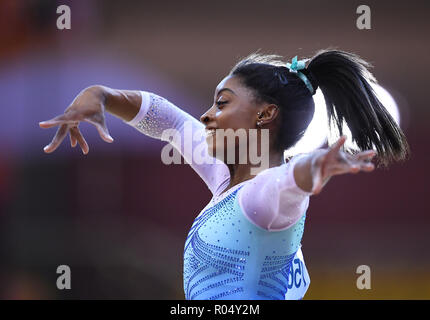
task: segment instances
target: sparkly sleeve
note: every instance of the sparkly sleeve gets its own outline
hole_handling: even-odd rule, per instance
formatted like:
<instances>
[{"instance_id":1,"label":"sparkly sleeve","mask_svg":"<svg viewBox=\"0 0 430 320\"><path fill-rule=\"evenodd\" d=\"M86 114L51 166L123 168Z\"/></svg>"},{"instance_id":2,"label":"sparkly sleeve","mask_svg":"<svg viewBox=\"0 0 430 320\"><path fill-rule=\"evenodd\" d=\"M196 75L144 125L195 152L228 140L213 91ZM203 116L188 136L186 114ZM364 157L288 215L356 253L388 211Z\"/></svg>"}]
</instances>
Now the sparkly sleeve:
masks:
<instances>
[{"instance_id":1,"label":"sparkly sleeve","mask_svg":"<svg viewBox=\"0 0 430 320\"><path fill-rule=\"evenodd\" d=\"M282 165L264 170L261 172L241 189L238 194L240 205L244 212L245 216L255 224L269 231L277 231L286 229L296 223L307 210L309 203L311 192L307 192L298 187L295 181L293 173L294 166L298 159L306 155L304 153L293 157L289 162Z\"/></svg>"},{"instance_id":2,"label":"sparkly sleeve","mask_svg":"<svg viewBox=\"0 0 430 320\"><path fill-rule=\"evenodd\" d=\"M205 136L204 125L199 121L166 99L154 93L145 91L141 91L142 99L141 107L135 118L125 123L135 128L142 133L148 136L167 142L176 149L204 181L213 195L223 185L228 184L230 178L230 174L227 166L221 161L212 157L208 154L207 145ZM170 153L163 149L162 154L162 160Z\"/></svg>"}]
</instances>

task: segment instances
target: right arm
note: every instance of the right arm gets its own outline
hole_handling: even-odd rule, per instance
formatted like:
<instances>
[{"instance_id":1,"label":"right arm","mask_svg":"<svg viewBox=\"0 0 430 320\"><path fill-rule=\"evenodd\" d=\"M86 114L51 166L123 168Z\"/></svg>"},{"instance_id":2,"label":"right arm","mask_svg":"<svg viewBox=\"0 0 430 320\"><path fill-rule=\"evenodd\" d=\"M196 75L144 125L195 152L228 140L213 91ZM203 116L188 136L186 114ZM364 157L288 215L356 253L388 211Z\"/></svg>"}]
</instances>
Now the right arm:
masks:
<instances>
[{"instance_id":1,"label":"right arm","mask_svg":"<svg viewBox=\"0 0 430 320\"><path fill-rule=\"evenodd\" d=\"M221 186L229 182L230 174L226 165L217 159L210 157L208 152L206 142L204 134L204 125L196 119L167 100L151 92L113 89L103 86L91 86L80 93L62 115L40 123L41 128L48 128L59 125L59 128L51 143L44 148L45 152L51 153L58 147L69 131L72 147L76 146L78 141L85 155L89 148L78 127L80 121L86 121L96 126L102 139L108 142L113 142L105 123L105 111L121 119L126 123L134 127L143 134L171 143L205 182L213 194ZM202 159L208 160L202 163L193 161L193 153L197 146L204 146L199 153ZM185 123L190 124L194 138L185 140ZM162 132L167 129L174 129L175 133L171 141L163 137ZM201 134L194 135L197 131Z\"/></svg>"},{"instance_id":2,"label":"right arm","mask_svg":"<svg viewBox=\"0 0 430 320\"><path fill-rule=\"evenodd\" d=\"M132 90L121 90L113 89L103 86L95 86L94 90L100 94L104 100L105 108L107 112L125 121L130 121L136 116L139 111L142 101L142 99L140 91Z\"/></svg>"}]
</instances>

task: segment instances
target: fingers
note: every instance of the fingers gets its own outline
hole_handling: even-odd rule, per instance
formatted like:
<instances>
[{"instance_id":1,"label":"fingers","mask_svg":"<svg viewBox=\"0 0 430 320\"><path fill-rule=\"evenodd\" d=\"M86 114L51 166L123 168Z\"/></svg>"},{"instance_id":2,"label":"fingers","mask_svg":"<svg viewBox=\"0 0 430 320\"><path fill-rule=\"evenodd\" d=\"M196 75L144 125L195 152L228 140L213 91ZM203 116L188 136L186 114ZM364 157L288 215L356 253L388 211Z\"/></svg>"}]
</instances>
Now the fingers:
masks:
<instances>
[{"instance_id":1,"label":"fingers","mask_svg":"<svg viewBox=\"0 0 430 320\"><path fill-rule=\"evenodd\" d=\"M69 131L69 135L72 149L73 148L77 145L77 140L72 131L70 129Z\"/></svg>"},{"instance_id":2,"label":"fingers","mask_svg":"<svg viewBox=\"0 0 430 320\"><path fill-rule=\"evenodd\" d=\"M346 170L349 170L349 172L355 174L359 172L361 168L360 165L353 163L355 164L350 164L346 166Z\"/></svg>"},{"instance_id":3,"label":"fingers","mask_svg":"<svg viewBox=\"0 0 430 320\"><path fill-rule=\"evenodd\" d=\"M363 171L368 172L374 170L375 166L371 161L371 159L378 153L374 150L368 150L361 152L353 156L352 157L351 161L355 166L359 168L358 172L359 171Z\"/></svg>"},{"instance_id":4,"label":"fingers","mask_svg":"<svg viewBox=\"0 0 430 320\"><path fill-rule=\"evenodd\" d=\"M355 174L361 171L368 172L373 171L375 167L373 163L363 161L347 160L347 162L343 163L337 163L339 164L333 166L330 170L330 174L333 175L338 175L342 174L349 173Z\"/></svg>"},{"instance_id":5,"label":"fingers","mask_svg":"<svg viewBox=\"0 0 430 320\"><path fill-rule=\"evenodd\" d=\"M60 115L49 120L39 122L39 126L42 128L49 128L67 123L74 122L78 121L78 120L73 118L73 113L66 113L61 115Z\"/></svg>"},{"instance_id":6,"label":"fingers","mask_svg":"<svg viewBox=\"0 0 430 320\"><path fill-rule=\"evenodd\" d=\"M347 173L351 173L355 174L361 171L369 172L373 170L375 168L373 163L369 162L361 162L349 161L346 163L344 163L336 165L335 167L331 169L331 175L338 175Z\"/></svg>"},{"instance_id":7,"label":"fingers","mask_svg":"<svg viewBox=\"0 0 430 320\"><path fill-rule=\"evenodd\" d=\"M346 135L342 135L335 143L330 149L327 155L328 157L328 170L329 175L337 175L347 173L357 173L361 171L369 172L373 170L375 167L371 160L377 153L375 150L367 150L356 154L352 156L347 154L340 150L341 146L345 143L346 139Z\"/></svg>"},{"instance_id":8,"label":"fingers","mask_svg":"<svg viewBox=\"0 0 430 320\"><path fill-rule=\"evenodd\" d=\"M71 133L75 138L79 144L84 155L88 154L89 150L89 148L88 144L81 133L78 127L72 127L70 130Z\"/></svg>"},{"instance_id":9,"label":"fingers","mask_svg":"<svg viewBox=\"0 0 430 320\"><path fill-rule=\"evenodd\" d=\"M89 150L88 144L77 126L72 126L66 123L62 123L58 129L51 143L44 147L44 151L47 153L51 153L56 150L61 143L64 139L69 131L71 147L76 147L78 142L84 155L88 154ZM106 127L94 122L88 121L95 125L99 133L106 142L113 142L113 138L109 134ZM43 123L44 126L49 127L54 123L63 121L67 121L59 116L53 119Z\"/></svg>"},{"instance_id":10,"label":"fingers","mask_svg":"<svg viewBox=\"0 0 430 320\"><path fill-rule=\"evenodd\" d=\"M59 128L51 143L44 148L45 153L51 153L56 150L61 143L64 139L68 131L70 136L71 146L75 147L78 142L84 155L89 153L89 147L86 141L82 135L78 127L70 127L66 124L62 124Z\"/></svg>"},{"instance_id":11,"label":"fingers","mask_svg":"<svg viewBox=\"0 0 430 320\"><path fill-rule=\"evenodd\" d=\"M51 152L55 151L64 139L67 134L68 130L68 128L67 124L62 124L58 129L51 143L44 147L44 151L47 153L51 153Z\"/></svg>"},{"instance_id":12,"label":"fingers","mask_svg":"<svg viewBox=\"0 0 430 320\"><path fill-rule=\"evenodd\" d=\"M360 168L360 170L367 172L373 171L375 169L375 165L374 164L369 162L369 163L362 164Z\"/></svg>"},{"instance_id":13,"label":"fingers","mask_svg":"<svg viewBox=\"0 0 430 320\"><path fill-rule=\"evenodd\" d=\"M312 166L312 177L313 183L312 190L312 194L316 194L320 193L326 182L331 176L344 174L347 173L351 173L355 174L361 171L370 172L375 169L375 165L370 160L378 153L374 150L367 150L351 156L340 150L341 146L346 142L346 135L342 135L335 143L328 151L328 152L318 157Z\"/></svg>"},{"instance_id":14,"label":"fingers","mask_svg":"<svg viewBox=\"0 0 430 320\"><path fill-rule=\"evenodd\" d=\"M329 153L338 153L340 149L345 142L347 137L345 136L347 135L342 135L333 145L330 149Z\"/></svg>"},{"instance_id":15,"label":"fingers","mask_svg":"<svg viewBox=\"0 0 430 320\"><path fill-rule=\"evenodd\" d=\"M104 122L101 124L98 122L93 121L88 119L85 119L85 121L90 123L94 125L97 129L100 136L103 140L109 143L111 143L114 141L110 134L109 133L107 128Z\"/></svg>"},{"instance_id":16,"label":"fingers","mask_svg":"<svg viewBox=\"0 0 430 320\"><path fill-rule=\"evenodd\" d=\"M376 151L374 150L367 150L362 152L361 152L354 155L353 158L358 161L369 161L376 155Z\"/></svg>"}]
</instances>

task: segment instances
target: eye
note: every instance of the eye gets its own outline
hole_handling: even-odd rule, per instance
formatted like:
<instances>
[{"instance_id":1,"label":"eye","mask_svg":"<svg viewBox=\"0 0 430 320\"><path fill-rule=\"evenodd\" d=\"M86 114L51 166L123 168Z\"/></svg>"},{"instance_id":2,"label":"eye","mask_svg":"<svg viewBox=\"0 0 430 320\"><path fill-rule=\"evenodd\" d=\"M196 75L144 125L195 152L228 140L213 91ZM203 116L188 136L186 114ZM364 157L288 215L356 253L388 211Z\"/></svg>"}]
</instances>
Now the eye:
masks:
<instances>
[{"instance_id":1,"label":"eye","mask_svg":"<svg viewBox=\"0 0 430 320\"><path fill-rule=\"evenodd\" d=\"M219 106L223 105L229 102L227 101L218 101L217 100L216 105Z\"/></svg>"}]
</instances>

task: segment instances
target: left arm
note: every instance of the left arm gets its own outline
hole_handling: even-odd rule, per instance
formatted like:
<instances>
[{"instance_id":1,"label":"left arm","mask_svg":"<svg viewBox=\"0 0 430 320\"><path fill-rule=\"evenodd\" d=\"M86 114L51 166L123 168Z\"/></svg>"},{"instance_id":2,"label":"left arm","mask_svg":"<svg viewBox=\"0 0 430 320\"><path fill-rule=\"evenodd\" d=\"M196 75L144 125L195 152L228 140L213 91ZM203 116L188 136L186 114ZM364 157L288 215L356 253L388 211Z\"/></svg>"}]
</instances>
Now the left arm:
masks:
<instances>
[{"instance_id":1,"label":"left arm","mask_svg":"<svg viewBox=\"0 0 430 320\"><path fill-rule=\"evenodd\" d=\"M244 212L245 216L255 224L266 230L271 231L283 230L291 226L299 220L308 207L310 196L319 193L332 176L347 173L356 173L360 171L372 171L375 167L369 160L375 155L375 151L369 150L353 155L349 155L340 150L347 137L343 136L329 149L318 149L308 154L295 155L289 162L280 166L267 169L261 172L249 183L245 184L238 194L240 205Z\"/></svg>"}]
</instances>

